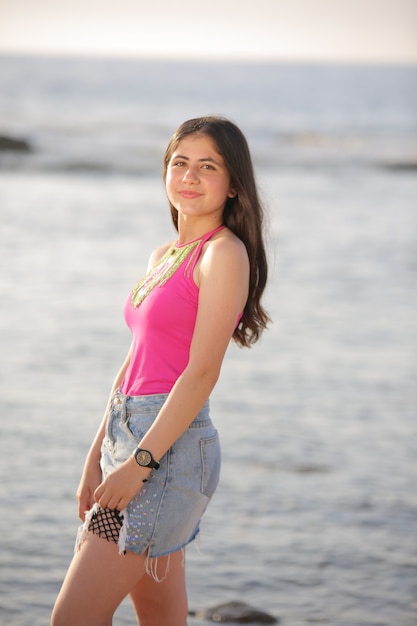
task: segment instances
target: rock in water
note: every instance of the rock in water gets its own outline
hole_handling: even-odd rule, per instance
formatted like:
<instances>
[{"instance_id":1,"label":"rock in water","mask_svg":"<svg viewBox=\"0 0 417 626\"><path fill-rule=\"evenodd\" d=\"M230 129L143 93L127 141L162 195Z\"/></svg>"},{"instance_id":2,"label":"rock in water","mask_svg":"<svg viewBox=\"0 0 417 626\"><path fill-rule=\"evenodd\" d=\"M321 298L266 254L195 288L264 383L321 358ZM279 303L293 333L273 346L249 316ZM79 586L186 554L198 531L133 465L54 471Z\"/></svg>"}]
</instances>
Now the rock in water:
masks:
<instances>
[{"instance_id":1,"label":"rock in water","mask_svg":"<svg viewBox=\"0 0 417 626\"><path fill-rule=\"evenodd\" d=\"M230 602L215 606L203 612L202 617L213 622L220 623L233 623L256 624L278 624L278 619L262 611L256 609L243 602L238 602Z\"/></svg>"},{"instance_id":2,"label":"rock in water","mask_svg":"<svg viewBox=\"0 0 417 626\"><path fill-rule=\"evenodd\" d=\"M25 140L1 135L0 138L0 151L31 152L31 147L29 143Z\"/></svg>"}]
</instances>

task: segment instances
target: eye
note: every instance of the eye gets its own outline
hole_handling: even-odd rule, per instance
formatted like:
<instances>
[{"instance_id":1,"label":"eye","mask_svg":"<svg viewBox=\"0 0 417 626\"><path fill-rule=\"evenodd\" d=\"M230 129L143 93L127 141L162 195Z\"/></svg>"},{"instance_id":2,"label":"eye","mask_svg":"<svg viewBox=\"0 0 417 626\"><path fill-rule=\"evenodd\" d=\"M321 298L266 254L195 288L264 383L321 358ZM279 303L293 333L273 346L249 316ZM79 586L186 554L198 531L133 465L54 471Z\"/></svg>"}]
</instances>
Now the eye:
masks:
<instances>
[{"instance_id":1,"label":"eye","mask_svg":"<svg viewBox=\"0 0 417 626\"><path fill-rule=\"evenodd\" d=\"M209 164L205 164L201 167L203 167L203 169L211 170L215 170L215 167L213 165Z\"/></svg>"},{"instance_id":2,"label":"eye","mask_svg":"<svg viewBox=\"0 0 417 626\"><path fill-rule=\"evenodd\" d=\"M171 165L173 166L171 167L181 167L185 165L185 162L180 160L176 161L173 161Z\"/></svg>"}]
</instances>

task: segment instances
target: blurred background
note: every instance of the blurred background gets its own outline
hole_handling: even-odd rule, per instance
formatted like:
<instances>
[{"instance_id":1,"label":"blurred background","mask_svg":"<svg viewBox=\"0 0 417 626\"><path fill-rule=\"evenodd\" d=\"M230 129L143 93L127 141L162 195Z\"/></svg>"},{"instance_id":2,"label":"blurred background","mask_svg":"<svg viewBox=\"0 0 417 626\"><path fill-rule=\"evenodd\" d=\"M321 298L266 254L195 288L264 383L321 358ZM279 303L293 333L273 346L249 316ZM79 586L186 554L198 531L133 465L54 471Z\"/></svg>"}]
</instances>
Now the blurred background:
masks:
<instances>
[{"instance_id":1,"label":"blurred background","mask_svg":"<svg viewBox=\"0 0 417 626\"><path fill-rule=\"evenodd\" d=\"M45 626L71 556L77 525L75 493L87 449L100 421L112 381L130 344L121 309L127 294L143 273L150 253L161 242L174 237L161 178L162 155L171 134L183 120L209 113L225 115L237 123L248 137L267 214L270 279L265 302L274 321L258 345L247 351L231 346L212 400L212 414L224 444L222 481L203 522L199 549L188 547L189 608L196 610L231 600L242 600L279 618L284 626L414 626L417 618L416 464L417 84L417 2L413 0L260 0L255 4L213 0L210 4L155 2L145 7L135 1L0 1L0 314L2 411L0 469L0 622L8 626ZM135 623L128 600L116 613L115 626Z\"/></svg>"}]
</instances>

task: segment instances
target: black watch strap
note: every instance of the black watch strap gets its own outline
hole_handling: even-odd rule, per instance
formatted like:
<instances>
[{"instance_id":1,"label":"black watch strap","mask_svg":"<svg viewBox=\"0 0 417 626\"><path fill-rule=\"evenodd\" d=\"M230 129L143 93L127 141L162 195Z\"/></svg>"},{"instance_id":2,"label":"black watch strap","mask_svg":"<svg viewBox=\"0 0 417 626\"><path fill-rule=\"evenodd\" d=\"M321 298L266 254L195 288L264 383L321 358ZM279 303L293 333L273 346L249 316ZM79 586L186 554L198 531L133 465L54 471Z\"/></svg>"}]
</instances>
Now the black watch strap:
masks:
<instances>
[{"instance_id":1,"label":"black watch strap","mask_svg":"<svg viewBox=\"0 0 417 626\"><path fill-rule=\"evenodd\" d=\"M156 462L153 457L151 453L147 450L138 447L134 450L133 455L139 466L144 467L148 467L156 470L160 467L160 463Z\"/></svg>"}]
</instances>

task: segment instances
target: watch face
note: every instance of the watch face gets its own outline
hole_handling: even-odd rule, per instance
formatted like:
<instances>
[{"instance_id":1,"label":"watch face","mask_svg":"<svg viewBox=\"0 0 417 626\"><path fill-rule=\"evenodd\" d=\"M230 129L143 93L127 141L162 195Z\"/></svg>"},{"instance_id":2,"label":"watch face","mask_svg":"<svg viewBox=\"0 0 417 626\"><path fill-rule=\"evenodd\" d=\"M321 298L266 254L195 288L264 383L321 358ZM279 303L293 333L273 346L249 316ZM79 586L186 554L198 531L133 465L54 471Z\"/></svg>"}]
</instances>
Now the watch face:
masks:
<instances>
[{"instance_id":1,"label":"watch face","mask_svg":"<svg viewBox=\"0 0 417 626\"><path fill-rule=\"evenodd\" d=\"M141 450L136 453L136 459L139 465L144 466L148 466L151 461L151 456L149 452L145 450Z\"/></svg>"}]
</instances>

